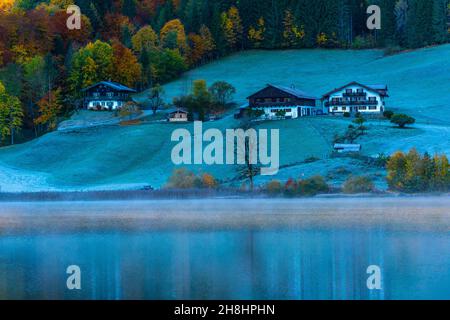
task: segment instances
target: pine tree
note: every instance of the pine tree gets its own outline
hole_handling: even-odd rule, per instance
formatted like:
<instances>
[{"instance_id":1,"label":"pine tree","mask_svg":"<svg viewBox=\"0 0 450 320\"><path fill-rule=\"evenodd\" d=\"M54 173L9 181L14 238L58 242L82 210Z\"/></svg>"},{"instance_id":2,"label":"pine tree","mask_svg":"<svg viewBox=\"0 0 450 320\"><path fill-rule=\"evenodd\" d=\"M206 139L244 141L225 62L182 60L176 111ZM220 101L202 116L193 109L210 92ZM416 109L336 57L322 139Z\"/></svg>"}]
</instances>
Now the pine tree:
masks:
<instances>
[{"instance_id":1,"label":"pine tree","mask_svg":"<svg viewBox=\"0 0 450 320\"><path fill-rule=\"evenodd\" d=\"M398 0L395 5L394 10L396 28L395 32L397 41L402 46L406 44L407 33L406 30L407 23L408 7L408 1L406 0Z\"/></svg>"},{"instance_id":2,"label":"pine tree","mask_svg":"<svg viewBox=\"0 0 450 320\"><path fill-rule=\"evenodd\" d=\"M395 0L379 0L379 4L381 11L381 29L379 32L377 39L377 43L382 46L386 46L393 45L395 41Z\"/></svg>"},{"instance_id":3,"label":"pine tree","mask_svg":"<svg viewBox=\"0 0 450 320\"><path fill-rule=\"evenodd\" d=\"M432 22L433 42L438 44L446 42L448 36L447 27L447 0L433 0L432 17Z\"/></svg>"}]
</instances>

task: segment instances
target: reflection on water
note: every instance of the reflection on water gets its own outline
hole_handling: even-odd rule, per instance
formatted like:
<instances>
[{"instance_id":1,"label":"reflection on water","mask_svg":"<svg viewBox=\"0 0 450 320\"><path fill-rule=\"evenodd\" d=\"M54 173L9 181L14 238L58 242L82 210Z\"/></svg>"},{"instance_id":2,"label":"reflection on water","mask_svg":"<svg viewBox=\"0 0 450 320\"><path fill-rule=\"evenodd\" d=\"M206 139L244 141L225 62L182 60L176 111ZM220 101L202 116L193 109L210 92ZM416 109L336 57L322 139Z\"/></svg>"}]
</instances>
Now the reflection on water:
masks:
<instances>
[{"instance_id":1,"label":"reflection on water","mask_svg":"<svg viewBox=\"0 0 450 320\"><path fill-rule=\"evenodd\" d=\"M117 230L89 230L43 234L31 232L0 236L0 299L236 299L450 299L450 258L449 233L429 230L393 230L382 225L341 227L334 226L297 226L290 228L278 228L210 229L125 231ZM69 291L66 287L66 267L73 264L79 265L82 271L82 291ZM368 290L366 268L370 265L379 265L382 271L382 290Z\"/></svg>"}]
</instances>

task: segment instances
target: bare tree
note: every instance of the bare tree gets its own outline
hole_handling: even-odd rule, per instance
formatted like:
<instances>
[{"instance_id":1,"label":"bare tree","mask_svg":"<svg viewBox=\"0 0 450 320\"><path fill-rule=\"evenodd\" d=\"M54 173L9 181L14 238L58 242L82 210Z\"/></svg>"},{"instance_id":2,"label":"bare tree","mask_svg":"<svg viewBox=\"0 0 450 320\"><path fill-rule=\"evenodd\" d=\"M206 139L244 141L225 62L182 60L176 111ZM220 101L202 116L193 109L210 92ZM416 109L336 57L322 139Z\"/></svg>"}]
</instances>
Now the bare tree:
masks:
<instances>
[{"instance_id":1,"label":"bare tree","mask_svg":"<svg viewBox=\"0 0 450 320\"><path fill-rule=\"evenodd\" d=\"M153 112L153 115L155 115L158 109L162 108L164 106L164 102L163 98L164 94L164 88L158 84L157 85L151 88L149 96L150 106Z\"/></svg>"}]
</instances>

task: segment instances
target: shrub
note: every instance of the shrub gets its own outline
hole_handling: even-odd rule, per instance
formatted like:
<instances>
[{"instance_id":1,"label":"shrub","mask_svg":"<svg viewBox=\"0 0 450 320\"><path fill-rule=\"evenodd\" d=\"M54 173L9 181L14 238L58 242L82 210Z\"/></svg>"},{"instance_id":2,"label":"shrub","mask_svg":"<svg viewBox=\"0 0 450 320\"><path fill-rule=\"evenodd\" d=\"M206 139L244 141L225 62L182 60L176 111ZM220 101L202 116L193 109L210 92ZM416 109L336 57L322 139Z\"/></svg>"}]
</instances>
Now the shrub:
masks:
<instances>
[{"instance_id":1,"label":"shrub","mask_svg":"<svg viewBox=\"0 0 450 320\"><path fill-rule=\"evenodd\" d=\"M185 189L197 188L201 186L202 185L202 181L192 172L184 168L179 168L181 169L175 169L173 172L166 185L166 188Z\"/></svg>"},{"instance_id":2,"label":"shrub","mask_svg":"<svg viewBox=\"0 0 450 320\"><path fill-rule=\"evenodd\" d=\"M127 103L123 105L123 107L119 109L119 116L123 118L128 117L128 120L130 120L135 116L142 114L142 112L140 108L136 103L132 102L127 102Z\"/></svg>"},{"instance_id":3,"label":"shrub","mask_svg":"<svg viewBox=\"0 0 450 320\"><path fill-rule=\"evenodd\" d=\"M385 56L392 55L396 54L402 51L403 50L402 47L401 47L397 45L388 45L384 50L384 54Z\"/></svg>"},{"instance_id":4,"label":"shrub","mask_svg":"<svg viewBox=\"0 0 450 320\"><path fill-rule=\"evenodd\" d=\"M210 189L217 188L219 185L218 181L212 175L208 173L204 173L203 175L199 176L188 170L184 168L175 169L172 174L165 186L166 188L179 189L209 188Z\"/></svg>"},{"instance_id":5,"label":"shrub","mask_svg":"<svg viewBox=\"0 0 450 320\"><path fill-rule=\"evenodd\" d=\"M383 116L388 119L391 119L394 114L393 111L387 110L383 112Z\"/></svg>"},{"instance_id":6,"label":"shrub","mask_svg":"<svg viewBox=\"0 0 450 320\"><path fill-rule=\"evenodd\" d=\"M206 188L212 189L217 188L218 184L217 180L211 174L205 173L202 176L202 185L205 189Z\"/></svg>"},{"instance_id":7,"label":"shrub","mask_svg":"<svg viewBox=\"0 0 450 320\"><path fill-rule=\"evenodd\" d=\"M344 112L343 115L344 117L348 118L352 115L348 112Z\"/></svg>"},{"instance_id":8,"label":"shrub","mask_svg":"<svg viewBox=\"0 0 450 320\"><path fill-rule=\"evenodd\" d=\"M353 176L348 178L345 182L343 186L343 189L344 193L356 193L371 192L375 190L374 184L373 183L370 179L370 178L363 176Z\"/></svg>"},{"instance_id":9,"label":"shrub","mask_svg":"<svg viewBox=\"0 0 450 320\"><path fill-rule=\"evenodd\" d=\"M280 182L281 181L276 180L272 180L266 184L265 189L269 194L279 194L282 190L282 186Z\"/></svg>"},{"instance_id":10,"label":"shrub","mask_svg":"<svg viewBox=\"0 0 450 320\"><path fill-rule=\"evenodd\" d=\"M374 47L374 43L373 39L369 36L369 37L356 36L354 40L352 45L353 49L366 49Z\"/></svg>"},{"instance_id":11,"label":"shrub","mask_svg":"<svg viewBox=\"0 0 450 320\"><path fill-rule=\"evenodd\" d=\"M306 158L305 159L303 162L306 163L310 163L315 162L320 160L320 158L312 156Z\"/></svg>"},{"instance_id":12,"label":"shrub","mask_svg":"<svg viewBox=\"0 0 450 320\"><path fill-rule=\"evenodd\" d=\"M413 124L415 123L415 119L405 114L393 114L391 117L390 121L398 126L398 127L403 128L407 125Z\"/></svg>"},{"instance_id":13,"label":"shrub","mask_svg":"<svg viewBox=\"0 0 450 320\"><path fill-rule=\"evenodd\" d=\"M316 194L329 192L329 187L325 180L322 176L315 176L310 178L298 181L298 193L304 195L316 195Z\"/></svg>"},{"instance_id":14,"label":"shrub","mask_svg":"<svg viewBox=\"0 0 450 320\"><path fill-rule=\"evenodd\" d=\"M289 196L293 196L297 194L297 188L298 184L297 183L294 179L290 178L289 178L287 182L285 183L284 190L285 195Z\"/></svg>"}]
</instances>

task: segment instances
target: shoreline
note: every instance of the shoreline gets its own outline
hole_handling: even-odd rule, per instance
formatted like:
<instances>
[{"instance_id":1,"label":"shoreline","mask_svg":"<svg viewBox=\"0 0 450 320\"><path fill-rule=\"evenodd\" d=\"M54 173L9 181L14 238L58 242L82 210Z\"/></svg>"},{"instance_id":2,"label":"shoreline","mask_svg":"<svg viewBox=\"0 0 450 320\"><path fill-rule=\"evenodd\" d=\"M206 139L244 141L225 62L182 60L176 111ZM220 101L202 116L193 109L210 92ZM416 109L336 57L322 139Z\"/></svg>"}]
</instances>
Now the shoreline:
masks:
<instances>
[{"instance_id":1,"label":"shoreline","mask_svg":"<svg viewBox=\"0 0 450 320\"><path fill-rule=\"evenodd\" d=\"M281 195L272 195L259 191L237 191L234 189L222 189L218 190L202 189L176 190L163 189L159 190L116 190L94 191L59 191L37 192L0 192L0 202L48 202L103 201L134 201L157 200L206 200L261 199L272 199L276 200L285 199L358 199L366 198L368 199L379 198L430 198L434 197L443 198L449 197L450 193L443 192L439 193L435 192L431 193L415 193L411 194L395 192L387 192L365 193L354 194L338 193L320 194L312 196L292 197Z\"/></svg>"}]
</instances>

